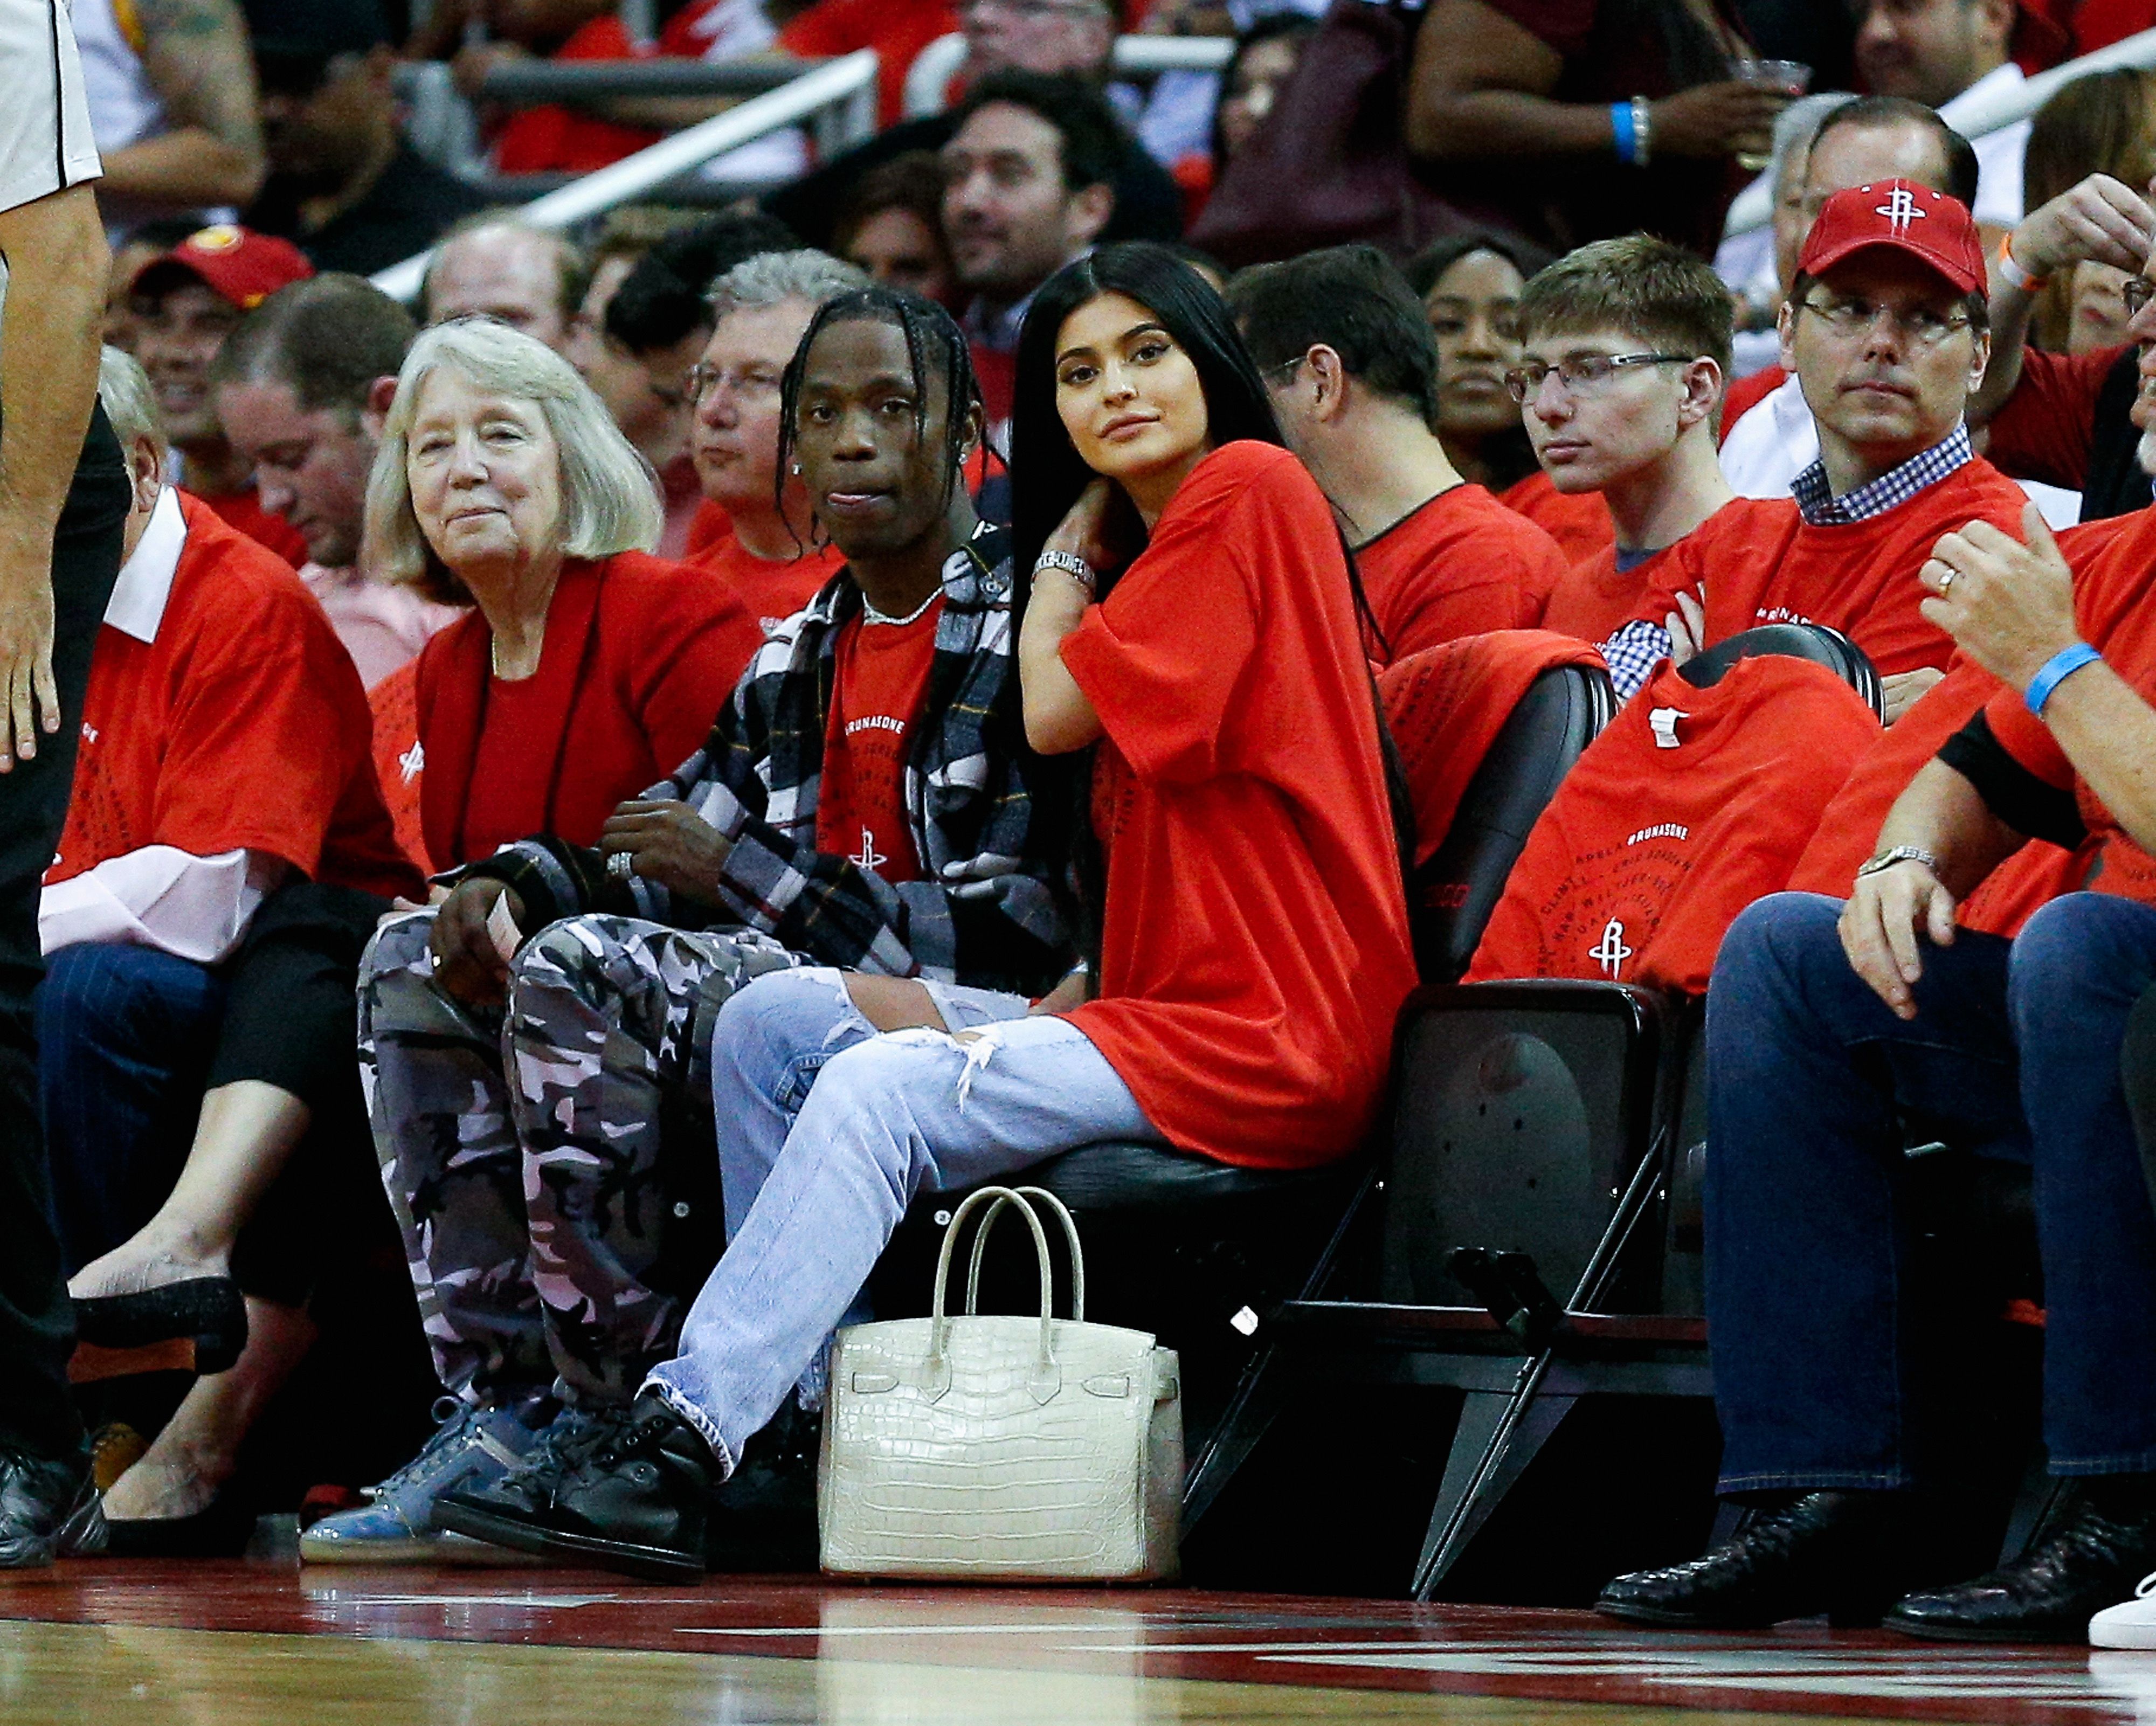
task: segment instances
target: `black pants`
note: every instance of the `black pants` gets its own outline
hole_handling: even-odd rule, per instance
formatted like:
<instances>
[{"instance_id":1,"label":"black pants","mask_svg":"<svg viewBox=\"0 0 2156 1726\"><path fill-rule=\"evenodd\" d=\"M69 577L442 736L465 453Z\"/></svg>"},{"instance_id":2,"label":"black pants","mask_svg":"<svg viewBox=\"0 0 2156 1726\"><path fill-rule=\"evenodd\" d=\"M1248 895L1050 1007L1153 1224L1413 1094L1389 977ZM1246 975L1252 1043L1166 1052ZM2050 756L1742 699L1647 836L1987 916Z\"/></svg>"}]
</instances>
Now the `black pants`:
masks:
<instances>
[{"instance_id":1,"label":"black pants","mask_svg":"<svg viewBox=\"0 0 2156 1726\"><path fill-rule=\"evenodd\" d=\"M39 1121L32 995L43 973L37 924L41 883L64 825L91 655L117 573L131 489L118 444L100 408L95 412L55 537L52 573L55 604L54 666L62 706L61 732L40 737L36 757L0 778L0 1446L49 1456L79 1447L84 1435L64 1379L74 1329L51 1215L49 1175Z\"/></svg>"}]
</instances>

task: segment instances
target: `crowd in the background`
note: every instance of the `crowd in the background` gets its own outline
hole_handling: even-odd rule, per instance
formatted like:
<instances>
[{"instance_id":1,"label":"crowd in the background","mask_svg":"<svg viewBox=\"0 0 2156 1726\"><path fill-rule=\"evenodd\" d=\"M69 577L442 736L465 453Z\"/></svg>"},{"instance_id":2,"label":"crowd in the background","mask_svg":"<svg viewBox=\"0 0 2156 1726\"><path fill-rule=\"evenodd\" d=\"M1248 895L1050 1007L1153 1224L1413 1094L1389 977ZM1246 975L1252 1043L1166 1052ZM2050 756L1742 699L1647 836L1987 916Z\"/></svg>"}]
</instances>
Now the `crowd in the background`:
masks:
<instances>
[{"instance_id":1,"label":"crowd in the background","mask_svg":"<svg viewBox=\"0 0 2156 1726\"><path fill-rule=\"evenodd\" d=\"M916 1193L972 1186L1100 1138L1285 1169L1354 1154L1376 1129L1434 853L1518 691L1551 665L1588 667L1621 708L1537 824L1466 974L1594 978L1708 996L1708 1315L1729 1492L1762 1513L1697 1564L1613 1582L1607 1610L1676 1626L1868 1613L1913 1635L2070 1641L2156 1565L2156 1219L2143 1173L2156 949L2155 655L2144 592L2156 562L2156 73L2106 71L2008 114L2025 76L2152 24L2156 8L2032 0L1433 0L1417 8L1295 0L696 0L629 16L597 0L75 0L111 267L100 398L127 468L121 566L90 670L72 802L39 906L38 1084L95 1470L21 1513L64 1555L236 1551L259 1507L244 1446L317 1345L325 1299L400 1263L444 1399L433 1436L313 1504L300 1551L316 1563L588 1559L654 1577L700 1574L743 1495L793 1506L824 1397L824 1347ZM1922 1338L1900 1318L1897 1161L1922 1133L2037 1168L2050 1465L2085 1490L2027 1554L1983 1577L1934 1502ZM513 107L488 92L517 63L807 59L877 51L877 131L833 155L788 129L723 158L698 187L562 229L517 206L740 100L649 95ZM413 126L414 73L437 60L475 106L461 157ZM1119 71L1120 35L1233 39L1219 70ZM1722 650L1784 623L1837 631L1852 671ZM195 1374L175 1408L110 1390L175 1344ZM408 306L367 279L425 253Z\"/></svg>"}]
</instances>

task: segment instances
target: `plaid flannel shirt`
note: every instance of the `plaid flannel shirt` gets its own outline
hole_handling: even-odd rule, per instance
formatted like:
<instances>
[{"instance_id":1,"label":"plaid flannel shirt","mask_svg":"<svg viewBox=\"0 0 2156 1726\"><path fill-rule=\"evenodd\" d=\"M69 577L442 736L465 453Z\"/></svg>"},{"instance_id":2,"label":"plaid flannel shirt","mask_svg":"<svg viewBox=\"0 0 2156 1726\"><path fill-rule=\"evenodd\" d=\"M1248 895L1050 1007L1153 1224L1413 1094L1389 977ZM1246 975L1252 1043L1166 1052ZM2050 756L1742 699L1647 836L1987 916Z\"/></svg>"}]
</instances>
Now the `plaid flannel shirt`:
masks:
<instances>
[{"instance_id":1,"label":"plaid flannel shirt","mask_svg":"<svg viewBox=\"0 0 2156 1726\"><path fill-rule=\"evenodd\" d=\"M610 876L599 852L545 836L519 841L449 877L500 879L513 887L524 904L527 934L552 921L587 912L617 912L690 930L747 924L820 963L1029 994L1042 993L1069 969L1073 951L1066 908L1052 886L1065 871L1071 798L1067 776L1024 747L1014 655L1012 556L1007 532L987 527L947 561L927 696L910 740L902 791L922 879L891 884L846 857L816 850L816 810L839 630L865 604L852 579L836 578L758 650L701 749L643 798L684 802L729 842L715 906L681 899L653 880Z\"/></svg>"},{"instance_id":2,"label":"plaid flannel shirt","mask_svg":"<svg viewBox=\"0 0 2156 1726\"><path fill-rule=\"evenodd\" d=\"M1832 494L1822 460L1815 460L1793 480L1792 493L1804 521L1810 526L1851 525L1879 517L1948 477L1975 458L1965 424L1958 422L1947 437L1874 480L1837 498ZM1637 620L1623 624L1601 647L1619 701L1626 701L1644 685L1657 663L1671 651L1668 632L1661 624Z\"/></svg>"}]
</instances>

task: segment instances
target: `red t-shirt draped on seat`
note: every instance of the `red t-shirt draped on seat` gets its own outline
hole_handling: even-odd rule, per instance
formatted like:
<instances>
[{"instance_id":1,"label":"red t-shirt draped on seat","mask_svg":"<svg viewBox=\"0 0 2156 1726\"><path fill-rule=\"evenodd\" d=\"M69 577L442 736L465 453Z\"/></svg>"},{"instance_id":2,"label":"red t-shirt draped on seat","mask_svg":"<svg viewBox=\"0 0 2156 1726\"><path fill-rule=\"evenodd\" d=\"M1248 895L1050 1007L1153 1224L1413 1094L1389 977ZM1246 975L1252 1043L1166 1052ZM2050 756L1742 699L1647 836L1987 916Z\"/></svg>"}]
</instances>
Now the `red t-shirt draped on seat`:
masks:
<instances>
[{"instance_id":1,"label":"red t-shirt draped on seat","mask_svg":"<svg viewBox=\"0 0 2156 1726\"><path fill-rule=\"evenodd\" d=\"M1471 482L1440 493L1354 551L1367 600L1385 641L1387 664L1445 642L1491 631L1531 627L1565 568L1565 559L1547 532L1498 501L1484 488Z\"/></svg>"},{"instance_id":2,"label":"red t-shirt draped on seat","mask_svg":"<svg viewBox=\"0 0 2156 1726\"><path fill-rule=\"evenodd\" d=\"M480 815L488 831L516 839L549 832L572 844L591 845L614 808L670 772L700 747L762 636L732 589L706 571L628 551L599 562L572 559L563 565L548 612L541 661L516 708L517 728L501 757L484 744L490 725L500 725L503 705L491 702L490 630L477 610L434 637L417 662L418 733L424 763L419 797L427 849L438 868L449 869L489 854L473 823ZM481 756L504 763L500 783L475 785Z\"/></svg>"},{"instance_id":3,"label":"red t-shirt draped on seat","mask_svg":"<svg viewBox=\"0 0 2156 1726\"><path fill-rule=\"evenodd\" d=\"M1807 526L1794 500L1733 500L1656 560L1654 578L1634 618L1661 625L1675 607L1678 592L1704 589L1708 645L1763 623L1794 620L1828 625L1851 637L1882 676L1948 665L1954 652L1953 640L1918 610L1928 594L1916 577L1939 537L1981 517L2018 536L2026 497L2014 483L1979 457L1877 516L1857 523Z\"/></svg>"},{"instance_id":4,"label":"red t-shirt draped on seat","mask_svg":"<svg viewBox=\"0 0 2156 1726\"><path fill-rule=\"evenodd\" d=\"M1093 817L1107 860L1099 998L1070 1013L1121 1076L1153 1125L1174 1144L1235 1164L1312 1167L1349 1153L1373 1124L1387 1076L1394 1018L1415 979L1370 679L1332 511L1306 470L1283 449L1240 441L1215 450L1186 480L1156 524L1147 548L1062 645L1062 657L1106 728L1095 761Z\"/></svg>"},{"instance_id":5,"label":"red t-shirt draped on seat","mask_svg":"<svg viewBox=\"0 0 2156 1726\"><path fill-rule=\"evenodd\" d=\"M1870 706L1830 670L1790 656L1763 655L1739 660L1707 690L1689 685L1666 662L1580 758L1531 833L1466 975L1469 981L1537 977L1587 978L1704 993L1721 938L1736 917L1755 899L1783 888L1829 803L1880 730Z\"/></svg>"},{"instance_id":6,"label":"red t-shirt draped on seat","mask_svg":"<svg viewBox=\"0 0 2156 1726\"><path fill-rule=\"evenodd\" d=\"M64 881L116 856L160 844L201 857L244 849L275 855L311 880L389 896L419 891L419 878L400 852L375 774L368 699L350 658L314 598L285 560L227 525L203 501L181 493L186 536L154 640L145 643L108 624L100 628L84 702L77 765L64 830L47 881Z\"/></svg>"}]
</instances>

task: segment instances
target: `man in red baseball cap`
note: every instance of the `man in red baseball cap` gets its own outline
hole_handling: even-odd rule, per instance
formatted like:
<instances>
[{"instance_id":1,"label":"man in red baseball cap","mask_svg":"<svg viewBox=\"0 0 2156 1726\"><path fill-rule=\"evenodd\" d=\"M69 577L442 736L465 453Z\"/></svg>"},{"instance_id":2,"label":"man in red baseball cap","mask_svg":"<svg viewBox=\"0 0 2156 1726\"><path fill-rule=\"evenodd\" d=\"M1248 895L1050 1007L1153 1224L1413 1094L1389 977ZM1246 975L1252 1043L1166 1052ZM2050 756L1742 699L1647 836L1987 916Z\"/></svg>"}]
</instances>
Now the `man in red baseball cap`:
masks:
<instances>
[{"instance_id":1,"label":"man in red baseball cap","mask_svg":"<svg viewBox=\"0 0 2156 1726\"><path fill-rule=\"evenodd\" d=\"M254 494L250 465L234 450L219 421L208 383L208 370L228 335L244 316L280 288L313 275L312 265L290 243L231 224L204 228L141 268L130 288L130 307L137 324L136 356L149 377L167 436L179 455L178 485L210 506L227 523L297 565L306 559L305 542L287 522L262 509Z\"/></svg>"},{"instance_id":2,"label":"man in red baseball cap","mask_svg":"<svg viewBox=\"0 0 2156 1726\"><path fill-rule=\"evenodd\" d=\"M1699 649L1765 621L1801 620L1828 624L1853 637L1887 681L1890 723L1938 681L1954 650L1949 635L1922 615L1917 574L1939 536L1979 518L2015 530L2025 501L2021 491L1972 450L1962 414L1989 357L1985 258L1969 211L1949 195L1898 178L1845 189L1827 199L1810 230L1779 320L1783 366L1796 376L1819 432L1820 458L1797 476L1790 499L1732 501L1661 559L1640 611L1603 645L1620 693L1630 695L1666 653L1681 661Z\"/></svg>"}]
</instances>

